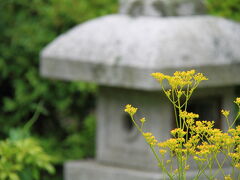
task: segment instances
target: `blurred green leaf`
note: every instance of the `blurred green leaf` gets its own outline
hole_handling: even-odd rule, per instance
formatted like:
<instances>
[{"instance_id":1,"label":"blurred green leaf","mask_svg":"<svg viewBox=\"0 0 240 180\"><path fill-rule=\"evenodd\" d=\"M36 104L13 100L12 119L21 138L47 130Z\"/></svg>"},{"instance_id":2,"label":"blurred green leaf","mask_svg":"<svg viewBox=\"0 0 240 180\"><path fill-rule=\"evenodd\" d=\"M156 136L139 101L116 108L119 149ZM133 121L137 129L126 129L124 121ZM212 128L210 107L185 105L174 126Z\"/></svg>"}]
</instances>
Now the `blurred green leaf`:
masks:
<instances>
[{"instance_id":1,"label":"blurred green leaf","mask_svg":"<svg viewBox=\"0 0 240 180\"><path fill-rule=\"evenodd\" d=\"M217 16L221 16L227 18L237 21L240 21L240 0L225 0L221 1L217 0L205 0L206 5L209 11L209 13Z\"/></svg>"},{"instance_id":2,"label":"blurred green leaf","mask_svg":"<svg viewBox=\"0 0 240 180\"><path fill-rule=\"evenodd\" d=\"M42 49L55 38L78 24L96 17L117 12L118 1L106 0L0 0L0 29L1 33L0 38L0 99L1 106L0 111L0 139L5 139L10 133L10 139L16 141L24 138L31 137L29 133L19 128L25 125L35 114L37 107L40 109L38 120L31 127L32 135L40 139L41 144L45 147L47 152L58 156L59 164L68 159L76 159L86 157L92 157L94 154L94 120L88 120L92 117L92 111L95 105L95 98L97 89L95 85L81 82L68 82L45 79L39 76L39 54ZM63 177L55 176L57 177L49 176L50 180L59 180ZM38 107L39 102L42 102L41 107ZM50 171L51 167L45 166ZM47 175L42 179L47 180ZM89 122L89 126L84 122ZM75 141L78 145L74 145Z\"/></svg>"}]
</instances>

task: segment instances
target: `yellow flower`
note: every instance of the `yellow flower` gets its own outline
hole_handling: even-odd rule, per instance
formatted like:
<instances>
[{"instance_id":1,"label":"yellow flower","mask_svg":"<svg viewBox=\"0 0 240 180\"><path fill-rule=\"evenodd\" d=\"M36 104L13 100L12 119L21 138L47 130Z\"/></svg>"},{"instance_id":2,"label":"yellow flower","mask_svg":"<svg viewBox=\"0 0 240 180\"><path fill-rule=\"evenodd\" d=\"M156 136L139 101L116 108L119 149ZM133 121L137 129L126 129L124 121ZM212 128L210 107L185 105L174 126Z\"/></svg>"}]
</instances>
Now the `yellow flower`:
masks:
<instances>
[{"instance_id":1,"label":"yellow flower","mask_svg":"<svg viewBox=\"0 0 240 180\"><path fill-rule=\"evenodd\" d=\"M181 90L177 91L177 97L180 98L185 92Z\"/></svg>"},{"instance_id":2,"label":"yellow flower","mask_svg":"<svg viewBox=\"0 0 240 180\"><path fill-rule=\"evenodd\" d=\"M129 113L130 116L132 116L137 112L137 108L133 107L133 106L129 104L127 105L126 106L124 111L128 113Z\"/></svg>"},{"instance_id":3,"label":"yellow flower","mask_svg":"<svg viewBox=\"0 0 240 180\"><path fill-rule=\"evenodd\" d=\"M172 162L171 160L167 160L166 163L168 164Z\"/></svg>"},{"instance_id":4,"label":"yellow flower","mask_svg":"<svg viewBox=\"0 0 240 180\"><path fill-rule=\"evenodd\" d=\"M228 153L228 154L232 159L236 160L240 160L240 155L239 157L240 153Z\"/></svg>"},{"instance_id":5,"label":"yellow flower","mask_svg":"<svg viewBox=\"0 0 240 180\"><path fill-rule=\"evenodd\" d=\"M143 132L143 136L144 136L146 140L149 145L153 146L157 145L158 141L156 140L155 136L152 135L152 133L148 132L144 133Z\"/></svg>"},{"instance_id":6,"label":"yellow flower","mask_svg":"<svg viewBox=\"0 0 240 180\"><path fill-rule=\"evenodd\" d=\"M191 112L190 113L186 111L180 111L179 116L184 119L186 118L187 119L192 119L199 118L199 115L197 114L195 114Z\"/></svg>"},{"instance_id":7,"label":"yellow flower","mask_svg":"<svg viewBox=\"0 0 240 180\"><path fill-rule=\"evenodd\" d=\"M163 142L158 143L158 146L162 148L168 148L172 151L176 151L177 148L181 148L181 143L186 140L184 138L180 138L174 139L176 138L171 138Z\"/></svg>"},{"instance_id":8,"label":"yellow flower","mask_svg":"<svg viewBox=\"0 0 240 180\"><path fill-rule=\"evenodd\" d=\"M166 77L164 74L157 72L156 73L152 73L151 76L152 76L161 83Z\"/></svg>"},{"instance_id":9,"label":"yellow flower","mask_svg":"<svg viewBox=\"0 0 240 180\"><path fill-rule=\"evenodd\" d=\"M184 169L187 170L191 169L190 168L190 165L186 165Z\"/></svg>"},{"instance_id":10,"label":"yellow flower","mask_svg":"<svg viewBox=\"0 0 240 180\"><path fill-rule=\"evenodd\" d=\"M150 132L146 132L142 134L144 135L142 136L147 137L152 136L152 133Z\"/></svg>"},{"instance_id":11,"label":"yellow flower","mask_svg":"<svg viewBox=\"0 0 240 180\"><path fill-rule=\"evenodd\" d=\"M240 105L240 97L237 97L235 101L233 102L236 103L238 105Z\"/></svg>"},{"instance_id":12,"label":"yellow flower","mask_svg":"<svg viewBox=\"0 0 240 180\"><path fill-rule=\"evenodd\" d=\"M232 180L231 176L229 175L228 175L224 177L224 180Z\"/></svg>"},{"instance_id":13,"label":"yellow flower","mask_svg":"<svg viewBox=\"0 0 240 180\"><path fill-rule=\"evenodd\" d=\"M187 119L186 122L188 127L193 125L194 123L194 119Z\"/></svg>"},{"instance_id":14,"label":"yellow flower","mask_svg":"<svg viewBox=\"0 0 240 180\"><path fill-rule=\"evenodd\" d=\"M177 128L173 130L172 129L171 134L175 137L177 134L177 137L183 137L186 133L183 129L179 128Z\"/></svg>"},{"instance_id":15,"label":"yellow flower","mask_svg":"<svg viewBox=\"0 0 240 180\"><path fill-rule=\"evenodd\" d=\"M177 89L178 87L182 89L183 87L188 86L194 84L194 85L198 84L197 85L202 81L208 79L201 73L195 74L195 70L191 70L189 71L177 71L172 75L174 76L164 75L163 73L155 72L157 73L152 73L151 75L162 84L162 82L165 78L167 80L172 89ZM182 95L181 93L177 95L180 97Z\"/></svg>"},{"instance_id":16,"label":"yellow flower","mask_svg":"<svg viewBox=\"0 0 240 180\"><path fill-rule=\"evenodd\" d=\"M192 157L195 159L193 160L200 161L206 161L206 159L202 158L200 158L197 156Z\"/></svg>"},{"instance_id":17,"label":"yellow flower","mask_svg":"<svg viewBox=\"0 0 240 180\"><path fill-rule=\"evenodd\" d=\"M185 139L183 138L177 138L177 140L176 138L177 142L181 143L185 142Z\"/></svg>"},{"instance_id":18,"label":"yellow flower","mask_svg":"<svg viewBox=\"0 0 240 180\"><path fill-rule=\"evenodd\" d=\"M230 111L228 110L221 110L221 113L227 118L229 115Z\"/></svg>"},{"instance_id":19,"label":"yellow flower","mask_svg":"<svg viewBox=\"0 0 240 180\"><path fill-rule=\"evenodd\" d=\"M165 92L166 96L169 97L170 97L171 93L171 89L170 89L166 91Z\"/></svg>"},{"instance_id":20,"label":"yellow flower","mask_svg":"<svg viewBox=\"0 0 240 180\"><path fill-rule=\"evenodd\" d=\"M234 166L239 169L240 169L240 163L238 163Z\"/></svg>"},{"instance_id":21,"label":"yellow flower","mask_svg":"<svg viewBox=\"0 0 240 180\"><path fill-rule=\"evenodd\" d=\"M236 133L236 130L232 128L228 130L228 134L229 133L233 135L237 134Z\"/></svg>"},{"instance_id":22,"label":"yellow flower","mask_svg":"<svg viewBox=\"0 0 240 180\"><path fill-rule=\"evenodd\" d=\"M240 135L240 126L239 124L236 128L236 134Z\"/></svg>"},{"instance_id":23,"label":"yellow flower","mask_svg":"<svg viewBox=\"0 0 240 180\"><path fill-rule=\"evenodd\" d=\"M198 145L197 148L200 150L195 153L200 156L207 155L212 153L217 152L219 151L219 147L213 144L208 144L207 142L203 142L202 145Z\"/></svg>"},{"instance_id":24,"label":"yellow flower","mask_svg":"<svg viewBox=\"0 0 240 180\"><path fill-rule=\"evenodd\" d=\"M141 118L140 121L141 123L145 123L146 119L145 121L145 117L143 118Z\"/></svg>"},{"instance_id":25,"label":"yellow flower","mask_svg":"<svg viewBox=\"0 0 240 180\"><path fill-rule=\"evenodd\" d=\"M160 149L159 152L162 156L166 154L167 151L163 149Z\"/></svg>"},{"instance_id":26,"label":"yellow flower","mask_svg":"<svg viewBox=\"0 0 240 180\"><path fill-rule=\"evenodd\" d=\"M209 79L205 77L202 73L197 73L199 74L194 75L194 79L198 82L205 80L207 80Z\"/></svg>"},{"instance_id":27,"label":"yellow flower","mask_svg":"<svg viewBox=\"0 0 240 180\"><path fill-rule=\"evenodd\" d=\"M177 174L179 170L177 168L176 170L175 168L174 173Z\"/></svg>"},{"instance_id":28,"label":"yellow flower","mask_svg":"<svg viewBox=\"0 0 240 180\"><path fill-rule=\"evenodd\" d=\"M224 153L231 161L233 167L240 169L240 126L230 129L226 132L219 129L214 128L214 121L195 121L200 115L186 111L188 103L190 97L201 81L208 80L202 73L196 73L194 69L189 71L176 71L173 76L165 75L162 73L157 72L151 74L155 79L161 83L164 92L168 98L175 107L178 108L179 116L176 118L181 120L183 126L179 126L180 128L173 129L171 133L174 137L159 143L151 132L143 132L143 123L145 123L145 118L140 118L141 128L138 127L133 118L138 109L129 104L126 106L124 111L129 114L136 125L155 154L155 146L158 145L159 149L159 155L162 155L162 159L159 165L161 168L167 164L176 162L173 160L167 160L166 162L164 156L167 152L171 158L175 156L177 158L181 157L182 166L181 171L186 171L190 169L188 162L188 158L193 158L197 164L204 164L213 155L217 157L219 153ZM230 115L230 110L221 110L221 112L226 118ZM234 102L240 109L240 97L237 97ZM169 89L165 89L162 81L166 81L170 87ZM227 175L223 178L226 180L232 180L231 175ZM177 173L180 170L176 169L173 173ZM236 116L239 117L240 113ZM172 167L171 172L172 174Z\"/></svg>"}]
</instances>

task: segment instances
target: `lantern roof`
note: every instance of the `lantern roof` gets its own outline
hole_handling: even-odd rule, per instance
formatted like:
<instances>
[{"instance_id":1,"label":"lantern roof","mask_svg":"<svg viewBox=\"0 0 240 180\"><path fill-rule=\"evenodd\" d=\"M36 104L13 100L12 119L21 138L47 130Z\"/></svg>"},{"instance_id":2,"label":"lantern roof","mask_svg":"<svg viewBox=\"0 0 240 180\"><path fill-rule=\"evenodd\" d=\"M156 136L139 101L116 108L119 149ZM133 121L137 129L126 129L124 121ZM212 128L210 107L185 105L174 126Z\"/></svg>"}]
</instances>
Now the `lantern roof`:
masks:
<instances>
[{"instance_id":1,"label":"lantern roof","mask_svg":"<svg viewBox=\"0 0 240 180\"><path fill-rule=\"evenodd\" d=\"M209 16L200 16L162 17L131 17L127 15L108 15L87 22L79 25L67 32L61 35L48 45L41 53L41 72L43 76L48 77L69 80L78 80L90 82L105 86L110 86L130 88L146 90L156 90L160 88L153 78L148 74L155 72L171 73L177 70L184 70L195 69L203 73L209 77L209 81L204 82L202 86L226 86L240 84L240 78L238 78L240 70L240 24L226 19Z\"/></svg>"}]
</instances>

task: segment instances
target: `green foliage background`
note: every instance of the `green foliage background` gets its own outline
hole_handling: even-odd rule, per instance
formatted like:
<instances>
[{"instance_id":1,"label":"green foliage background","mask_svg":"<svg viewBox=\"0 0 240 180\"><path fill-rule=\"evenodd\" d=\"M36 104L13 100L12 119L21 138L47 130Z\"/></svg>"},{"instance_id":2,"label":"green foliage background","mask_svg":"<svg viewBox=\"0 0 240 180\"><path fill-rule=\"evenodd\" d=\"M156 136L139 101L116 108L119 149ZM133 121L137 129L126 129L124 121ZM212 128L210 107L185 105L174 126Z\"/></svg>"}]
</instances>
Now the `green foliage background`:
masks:
<instances>
[{"instance_id":1,"label":"green foliage background","mask_svg":"<svg viewBox=\"0 0 240 180\"><path fill-rule=\"evenodd\" d=\"M240 0L205 0L206 4L210 14L218 16L220 16L231 19L236 21L240 21Z\"/></svg>"},{"instance_id":2,"label":"green foliage background","mask_svg":"<svg viewBox=\"0 0 240 180\"><path fill-rule=\"evenodd\" d=\"M77 159L85 157L92 157L94 154L94 142L95 122L92 113L95 103L96 86L84 83L74 82L67 82L45 79L39 76L39 51L60 34L78 24L90 19L117 11L118 1L110 0L0 0L0 99L0 139L5 139L12 128L23 126L33 115L40 101L41 103L41 113L38 120L32 128L32 134L40 139L43 145L48 152L57 156L59 163L68 159ZM59 166L59 172L61 172L61 166Z\"/></svg>"}]
</instances>

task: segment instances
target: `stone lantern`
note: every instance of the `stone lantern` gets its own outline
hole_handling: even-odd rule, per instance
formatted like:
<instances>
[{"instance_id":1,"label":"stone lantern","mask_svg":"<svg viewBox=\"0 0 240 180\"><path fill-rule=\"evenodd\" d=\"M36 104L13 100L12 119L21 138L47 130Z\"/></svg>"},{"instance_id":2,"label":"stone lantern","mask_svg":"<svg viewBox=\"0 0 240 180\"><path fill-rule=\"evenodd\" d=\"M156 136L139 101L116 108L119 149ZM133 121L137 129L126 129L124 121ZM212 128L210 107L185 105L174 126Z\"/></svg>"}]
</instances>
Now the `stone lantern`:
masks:
<instances>
[{"instance_id":1,"label":"stone lantern","mask_svg":"<svg viewBox=\"0 0 240 180\"><path fill-rule=\"evenodd\" d=\"M79 25L58 37L41 52L41 72L42 76L58 79L93 82L99 85L99 94L96 113L97 120L96 157L95 161L81 161L69 162L65 164L65 180L158 180L163 177L157 166L154 158L144 140L135 128L128 117L123 111L125 105L129 103L140 108L139 117L145 116L147 120L146 128L162 140L165 140L170 137L169 131L174 128L173 113L171 105L160 91L160 86L149 74L157 71L170 74L177 70L185 70L194 69L205 74L210 79L202 84L190 104L190 109L200 114L205 119L216 120L217 127L226 128L226 124L221 119L219 111L225 108L234 110L232 102L237 92L237 87L240 83L240 25L235 22L214 16L201 15L204 11L203 1L181 0L170 1L166 0L120 0L120 13L101 17Z\"/></svg>"}]
</instances>

